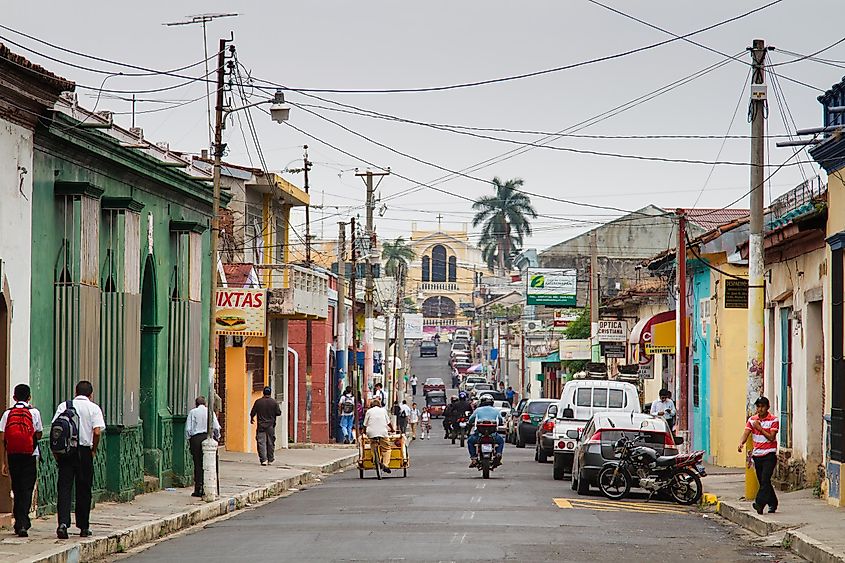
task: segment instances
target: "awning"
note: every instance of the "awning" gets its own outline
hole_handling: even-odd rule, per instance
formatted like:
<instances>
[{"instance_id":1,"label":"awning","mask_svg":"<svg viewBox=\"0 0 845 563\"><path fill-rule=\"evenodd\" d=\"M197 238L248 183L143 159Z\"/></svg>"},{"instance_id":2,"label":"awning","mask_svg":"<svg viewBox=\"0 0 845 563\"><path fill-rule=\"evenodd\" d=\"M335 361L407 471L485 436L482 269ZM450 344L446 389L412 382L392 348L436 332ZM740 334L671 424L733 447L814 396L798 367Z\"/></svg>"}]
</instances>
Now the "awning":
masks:
<instances>
[{"instance_id":1,"label":"awning","mask_svg":"<svg viewBox=\"0 0 845 563\"><path fill-rule=\"evenodd\" d=\"M559 351L555 351L540 360L543 363L560 363L560 356Z\"/></svg>"},{"instance_id":2,"label":"awning","mask_svg":"<svg viewBox=\"0 0 845 563\"><path fill-rule=\"evenodd\" d=\"M629 340L631 344L644 344L652 341L652 331L651 327L656 324L675 320L675 310L658 313L651 317L643 318L634 325Z\"/></svg>"}]
</instances>

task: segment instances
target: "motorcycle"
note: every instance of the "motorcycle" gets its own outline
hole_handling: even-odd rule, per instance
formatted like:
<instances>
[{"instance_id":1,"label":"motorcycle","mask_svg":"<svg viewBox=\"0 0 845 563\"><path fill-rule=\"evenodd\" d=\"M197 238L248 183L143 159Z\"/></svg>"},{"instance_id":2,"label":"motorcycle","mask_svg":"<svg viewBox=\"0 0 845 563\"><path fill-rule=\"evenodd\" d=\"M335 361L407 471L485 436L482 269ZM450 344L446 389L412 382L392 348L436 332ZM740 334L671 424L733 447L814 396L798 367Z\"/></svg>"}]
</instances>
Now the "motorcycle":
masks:
<instances>
[{"instance_id":1,"label":"motorcycle","mask_svg":"<svg viewBox=\"0 0 845 563\"><path fill-rule=\"evenodd\" d=\"M460 438L460 445L463 449L467 435L467 429L470 413L467 411L453 423L450 435L452 443L455 445L456 439Z\"/></svg>"},{"instance_id":2,"label":"motorcycle","mask_svg":"<svg viewBox=\"0 0 845 563\"><path fill-rule=\"evenodd\" d=\"M476 468L483 472L483 479L489 479L491 471L501 463L496 461L496 442L493 437L497 432L497 424L494 422L480 422L476 424L476 428L480 436L476 444L476 455L477 461Z\"/></svg>"},{"instance_id":3,"label":"motorcycle","mask_svg":"<svg viewBox=\"0 0 845 563\"><path fill-rule=\"evenodd\" d=\"M683 505L691 505L700 501L703 491L701 478L707 475L702 463L704 451L700 451L672 456L658 456L654 449L640 444L646 437L639 433L633 440L623 435L614 446L614 453L618 461L607 462L598 474L598 484L603 496L613 500L620 500L628 495L632 486L638 486L649 492L649 500L656 494L667 494L676 502Z\"/></svg>"}]
</instances>

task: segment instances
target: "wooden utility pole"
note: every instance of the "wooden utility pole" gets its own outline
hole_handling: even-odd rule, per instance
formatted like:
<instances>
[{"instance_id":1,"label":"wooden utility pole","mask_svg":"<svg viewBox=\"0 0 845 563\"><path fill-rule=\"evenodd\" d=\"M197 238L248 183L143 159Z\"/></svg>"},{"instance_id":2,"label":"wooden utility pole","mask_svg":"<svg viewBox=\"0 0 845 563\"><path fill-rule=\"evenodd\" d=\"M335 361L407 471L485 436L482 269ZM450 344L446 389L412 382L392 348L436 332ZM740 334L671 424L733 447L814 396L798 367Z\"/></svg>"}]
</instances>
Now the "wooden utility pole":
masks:
<instances>
[{"instance_id":1,"label":"wooden utility pole","mask_svg":"<svg viewBox=\"0 0 845 563\"><path fill-rule=\"evenodd\" d=\"M306 402L305 409L306 413L305 428L305 435L306 443L311 443L312 439L312 414L313 399L312 395L313 341L313 322L309 317L306 321L306 344L305 398ZM311 242L310 219L310 198L309 171L312 163L308 160L307 145L304 145L303 169L304 175L304 190L309 196L309 202L305 209L305 239L306 267L311 268Z\"/></svg>"},{"instance_id":2,"label":"wooden utility pole","mask_svg":"<svg viewBox=\"0 0 845 563\"><path fill-rule=\"evenodd\" d=\"M348 369L353 390L356 406L354 414L354 426L357 440L360 421L358 413L358 403L363 402L366 406L366 398L361 394L360 375L358 370L357 353L358 348L356 336L357 324L356 317L357 285L356 222L354 216L351 220L350 237L351 235L351 272L350 281L351 315L352 322L351 329L351 333L349 336L352 348L352 366Z\"/></svg>"},{"instance_id":3,"label":"wooden utility pole","mask_svg":"<svg viewBox=\"0 0 845 563\"><path fill-rule=\"evenodd\" d=\"M755 39L750 49L753 61L752 70L750 109L751 127L751 150L750 199L749 203L750 217L748 276L748 330L747 353L747 385L746 408L749 417L755 410L754 403L763 393L764 353L764 317L765 297L763 272L764 268L764 253L763 228L764 206L765 125L766 111L765 59L767 50L764 40ZM754 470L746 468L746 498L754 498L759 487ZM750 438L747 447L751 448Z\"/></svg>"},{"instance_id":4,"label":"wooden utility pole","mask_svg":"<svg viewBox=\"0 0 845 563\"><path fill-rule=\"evenodd\" d=\"M203 450L204 500L211 501L217 499L218 489L216 467L217 443L213 438L213 426L215 406L216 340L217 262L219 227L219 214L221 190L221 175L222 157L225 151L225 146L222 141L225 75L225 49L229 40L220 39L217 60L217 86L215 112L213 181L210 241L210 260L209 269L210 285L209 308L208 359L207 437L202 446Z\"/></svg>"},{"instance_id":5,"label":"wooden utility pole","mask_svg":"<svg viewBox=\"0 0 845 563\"><path fill-rule=\"evenodd\" d=\"M381 172L374 172L370 170L363 172L356 172L356 176L364 178L366 189L366 234L369 243L366 263L365 278L365 316L364 339L364 375L367 387L372 384L373 372L373 345L374 323L374 292L373 255L376 245L376 239L373 220L375 204L375 192L374 177L382 178L390 174L389 168Z\"/></svg>"},{"instance_id":6,"label":"wooden utility pole","mask_svg":"<svg viewBox=\"0 0 845 563\"><path fill-rule=\"evenodd\" d=\"M599 283L597 235L594 229L590 234L590 298L591 354L593 362L600 362L600 347L598 342L599 308Z\"/></svg>"},{"instance_id":7,"label":"wooden utility pole","mask_svg":"<svg viewBox=\"0 0 845 563\"><path fill-rule=\"evenodd\" d=\"M687 338L686 331L687 303L686 248L686 216L683 208L676 210L678 223L676 259L677 269L678 298L676 308L676 333L675 366L676 380L679 384L679 395L677 403L682 409L677 415L677 420L680 430L692 430L691 419L691 399L689 391L689 377L687 364L686 347Z\"/></svg>"},{"instance_id":8,"label":"wooden utility pole","mask_svg":"<svg viewBox=\"0 0 845 563\"><path fill-rule=\"evenodd\" d=\"M392 387L393 396L398 399L401 386L397 384L396 373L396 366L397 354L400 348L400 336L403 331L403 323L401 306L402 304L402 291L404 280L404 263L400 262L398 266L398 270L396 278L396 295L394 329L394 343L391 367ZM404 343L400 349L404 349Z\"/></svg>"}]
</instances>

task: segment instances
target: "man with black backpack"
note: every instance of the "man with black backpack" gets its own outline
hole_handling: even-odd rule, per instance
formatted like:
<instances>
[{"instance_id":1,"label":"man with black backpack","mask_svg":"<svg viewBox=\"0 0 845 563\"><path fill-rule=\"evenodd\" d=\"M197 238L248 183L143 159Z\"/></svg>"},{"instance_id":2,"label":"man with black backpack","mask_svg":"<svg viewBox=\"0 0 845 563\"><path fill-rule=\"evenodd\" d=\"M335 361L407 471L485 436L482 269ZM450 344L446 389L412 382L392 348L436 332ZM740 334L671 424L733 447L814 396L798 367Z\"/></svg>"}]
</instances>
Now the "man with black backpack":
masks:
<instances>
[{"instance_id":1,"label":"man with black backpack","mask_svg":"<svg viewBox=\"0 0 845 563\"><path fill-rule=\"evenodd\" d=\"M28 531L31 526L29 515L37 475L38 441L42 435L42 421L39 411L29 404L31 392L27 384L18 384L14 389L13 397L15 401L14 405L0 416L0 472L4 476L10 476L14 499L13 510L15 534L21 537L28 537Z\"/></svg>"},{"instance_id":2,"label":"man with black backpack","mask_svg":"<svg viewBox=\"0 0 845 563\"><path fill-rule=\"evenodd\" d=\"M102 432L106 427L101 409L91 399L93 395L93 385L88 381L77 382L74 399L59 404L52 421L50 433L50 447L58 465L58 492L57 505L58 519L57 538L68 539L68 529L70 525L71 495L75 485L75 506L76 524L79 529L81 538L93 535L90 529L90 515L94 469L93 459L97 452Z\"/></svg>"}]
</instances>

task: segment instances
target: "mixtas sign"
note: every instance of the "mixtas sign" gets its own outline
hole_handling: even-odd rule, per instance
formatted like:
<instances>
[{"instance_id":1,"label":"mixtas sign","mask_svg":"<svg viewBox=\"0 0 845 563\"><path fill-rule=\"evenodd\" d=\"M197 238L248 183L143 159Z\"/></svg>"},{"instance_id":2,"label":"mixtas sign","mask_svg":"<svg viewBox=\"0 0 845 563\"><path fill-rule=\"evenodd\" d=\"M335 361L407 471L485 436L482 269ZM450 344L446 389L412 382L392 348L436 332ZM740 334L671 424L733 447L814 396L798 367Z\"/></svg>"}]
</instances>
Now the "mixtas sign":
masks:
<instances>
[{"instance_id":1,"label":"mixtas sign","mask_svg":"<svg viewBox=\"0 0 845 563\"><path fill-rule=\"evenodd\" d=\"M576 306L577 271L573 269L528 269L526 295L527 305L564 306Z\"/></svg>"},{"instance_id":2,"label":"mixtas sign","mask_svg":"<svg viewBox=\"0 0 845 563\"><path fill-rule=\"evenodd\" d=\"M224 335L255 336L261 337L265 335L266 327L266 289L232 289L217 289L215 321L217 335Z\"/></svg>"}]
</instances>

